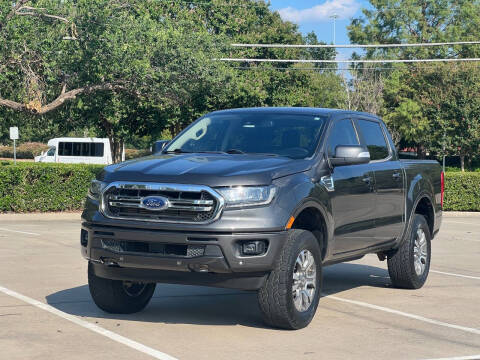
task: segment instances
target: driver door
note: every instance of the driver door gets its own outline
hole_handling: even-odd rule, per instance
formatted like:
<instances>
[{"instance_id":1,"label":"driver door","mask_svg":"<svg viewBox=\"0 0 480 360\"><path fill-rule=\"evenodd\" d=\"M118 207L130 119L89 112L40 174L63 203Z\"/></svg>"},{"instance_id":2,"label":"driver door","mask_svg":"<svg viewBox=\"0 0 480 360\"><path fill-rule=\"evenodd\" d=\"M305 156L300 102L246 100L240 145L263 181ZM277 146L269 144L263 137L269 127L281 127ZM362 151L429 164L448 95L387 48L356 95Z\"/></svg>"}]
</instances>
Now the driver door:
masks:
<instances>
[{"instance_id":1,"label":"driver door","mask_svg":"<svg viewBox=\"0 0 480 360\"><path fill-rule=\"evenodd\" d=\"M338 255L370 246L375 236L375 207L374 176L369 164L357 164L355 165L335 166L331 175L333 182L333 190L329 191L334 221L334 238L333 253ZM360 145L359 138L351 119L347 118L335 121L331 127L327 143L327 153L330 158L334 156L336 147L340 145Z\"/></svg>"}]
</instances>

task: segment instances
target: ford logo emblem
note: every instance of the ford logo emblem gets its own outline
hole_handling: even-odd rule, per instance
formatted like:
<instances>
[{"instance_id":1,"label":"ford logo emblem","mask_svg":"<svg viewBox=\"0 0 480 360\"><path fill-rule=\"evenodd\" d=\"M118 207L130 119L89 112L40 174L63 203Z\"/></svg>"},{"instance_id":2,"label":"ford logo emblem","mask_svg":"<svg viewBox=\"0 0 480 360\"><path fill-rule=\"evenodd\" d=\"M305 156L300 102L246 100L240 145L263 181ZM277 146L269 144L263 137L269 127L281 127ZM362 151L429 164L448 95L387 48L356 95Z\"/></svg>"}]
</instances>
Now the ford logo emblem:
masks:
<instances>
[{"instance_id":1,"label":"ford logo emblem","mask_svg":"<svg viewBox=\"0 0 480 360\"><path fill-rule=\"evenodd\" d=\"M150 197L146 197L141 200L141 207L148 210L157 211L161 211L169 207L169 202L167 198L158 196L148 196Z\"/></svg>"}]
</instances>

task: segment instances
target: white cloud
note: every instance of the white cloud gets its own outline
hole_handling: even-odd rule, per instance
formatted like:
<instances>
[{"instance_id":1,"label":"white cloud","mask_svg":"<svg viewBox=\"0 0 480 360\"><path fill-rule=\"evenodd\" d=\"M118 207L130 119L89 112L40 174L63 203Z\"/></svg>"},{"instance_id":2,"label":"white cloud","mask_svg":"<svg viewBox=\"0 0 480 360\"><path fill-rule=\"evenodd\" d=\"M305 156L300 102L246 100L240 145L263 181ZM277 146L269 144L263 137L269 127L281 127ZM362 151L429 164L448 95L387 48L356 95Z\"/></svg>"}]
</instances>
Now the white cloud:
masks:
<instances>
[{"instance_id":1,"label":"white cloud","mask_svg":"<svg viewBox=\"0 0 480 360\"><path fill-rule=\"evenodd\" d=\"M334 14L338 15L340 19L347 19L353 16L360 7L356 0L328 0L323 3L309 8L300 10L292 7L289 7L278 10L283 20L290 21L298 24L302 23L306 23L327 21L331 21L330 17Z\"/></svg>"}]
</instances>

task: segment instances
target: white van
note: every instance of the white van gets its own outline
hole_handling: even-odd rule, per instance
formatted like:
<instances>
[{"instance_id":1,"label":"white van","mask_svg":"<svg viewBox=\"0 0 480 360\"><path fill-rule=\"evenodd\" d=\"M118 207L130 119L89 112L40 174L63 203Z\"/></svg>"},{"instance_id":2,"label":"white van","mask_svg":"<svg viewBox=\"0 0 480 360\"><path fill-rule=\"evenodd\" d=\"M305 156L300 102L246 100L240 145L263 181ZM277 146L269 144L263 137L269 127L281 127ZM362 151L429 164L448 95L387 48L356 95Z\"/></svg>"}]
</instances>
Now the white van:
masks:
<instances>
[{"instance_id":1,"label":"white van","mask_svg":"<svg viewBox=\"0 0 480 360\"><path fill-rule=\"evenodd\" d=\"M35 162L73 163L92 164L100 164L107 165L112 164L112 159L109 139L103 138L56 138L48 141L49 149L40 155L35 157Z\"/></svg>"}]
</instances>

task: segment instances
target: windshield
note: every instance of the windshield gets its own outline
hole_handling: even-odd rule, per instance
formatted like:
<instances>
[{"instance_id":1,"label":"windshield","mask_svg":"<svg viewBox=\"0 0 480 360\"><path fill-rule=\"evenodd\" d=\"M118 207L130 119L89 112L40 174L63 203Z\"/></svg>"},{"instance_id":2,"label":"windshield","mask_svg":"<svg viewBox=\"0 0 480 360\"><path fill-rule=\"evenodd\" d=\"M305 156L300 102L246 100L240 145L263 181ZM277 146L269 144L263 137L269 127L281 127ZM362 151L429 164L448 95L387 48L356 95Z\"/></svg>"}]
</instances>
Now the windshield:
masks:
<instances>
[{"instance_id":1,"label":"windshield","mask_svg":"<svg viewBox=\"0 0 480 360\"><path fill-rule=\"evenodd\" d=\"M213 115L199 119L189 127L175 139L171 143L163 152L191 153L208 152L238 154L267 154L285 156L298 159L310 157L315 151L317 144L325 123L326 117L315 115L281 114L249 113L237 113L233 114L223 114Z\"/></svg>"}]
</instances>

